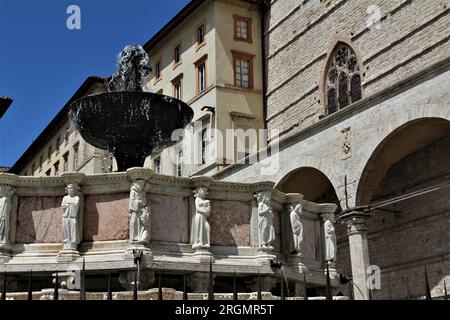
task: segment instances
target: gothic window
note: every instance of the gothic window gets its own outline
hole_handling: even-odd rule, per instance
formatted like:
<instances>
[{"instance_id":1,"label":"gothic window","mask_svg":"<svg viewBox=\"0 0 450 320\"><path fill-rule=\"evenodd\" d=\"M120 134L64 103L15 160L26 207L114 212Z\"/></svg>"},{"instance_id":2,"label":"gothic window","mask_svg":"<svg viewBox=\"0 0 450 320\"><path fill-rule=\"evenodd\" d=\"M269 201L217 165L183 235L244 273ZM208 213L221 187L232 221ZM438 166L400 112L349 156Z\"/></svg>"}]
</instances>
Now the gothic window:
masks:
<instances>
[{"instance_id":1,"label":"gothic window","mask_svg":"<svg viewBox=\"0 0 450 320\"><path fill-rule=\"evenodd\" d=\"M340 109L344 108L350 104L362 99L362 92L361 75L356 54L348 45L341 43L335 49L331 55L327 70L325 82L325 101L327 112L327 114L332 114Z\"/></svg>"}]
</instances>

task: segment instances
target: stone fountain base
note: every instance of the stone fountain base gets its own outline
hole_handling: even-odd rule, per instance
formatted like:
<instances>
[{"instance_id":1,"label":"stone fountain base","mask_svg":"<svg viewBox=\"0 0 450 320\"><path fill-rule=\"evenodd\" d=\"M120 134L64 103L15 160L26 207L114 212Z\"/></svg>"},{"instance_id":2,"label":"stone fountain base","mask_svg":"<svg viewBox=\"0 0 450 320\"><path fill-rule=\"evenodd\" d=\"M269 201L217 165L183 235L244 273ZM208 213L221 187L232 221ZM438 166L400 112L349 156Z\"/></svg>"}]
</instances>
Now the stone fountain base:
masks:
<instances>
[{"instance_id":1,"label":"stone fountain base","mask_svg":"<svg viewBox=\"0 0 450 320\"><path fill-rule=\"evenodd\" d=\"M134 272L137 268L132 250L142 250L140 269L180 278L183 274L202 276L209 272L209 264L211 260L213 273L218 276L215 281L217 286L228 285L234 275L255 278L258 273L263 277L279 278L279 270L273 268L271 260L281 260L288 282L302 282L305 270L309 287L324 287L326 274L321 251L324 245L321 228L323 221L320 215L332 212L337 208L334 204L316 204L297 197L303 206L302 222L304 226L304 236L301 257L289 254L289 238L290 228L287 207L293 197L274 189L272 182L232 183L217 181L207 177L181 178L154 174L149 168L133 168L125 172L94 175L67 173L54 177L33 177L0 173L0 184L12 186L15 190L11 200L9 233L14 241L2 247L0 253L0 276L4 270L16 279L27 277L30 268L41 277L49 277L57 271L62 273L81 268L84 259L86 271L92 276L104 277L107 272L120 273ZM143 244L130 242L129 230L130 226L129 205L131 183L137 180L146 181L144 190L150 217L150 242ZM65 249L62 240L62 212L61 205L65 188L70 183L76 183L80 186L81 230L81 242L70 249ZM201 186L208 189L208 199L212 205L209 218L211 247L197 250L191 246L192 223L195 210L193 190ZM258 248L258 206L253 195L263 190L270 193L273 213L273 225L276 237L271 248ZM338 278L335 270L331 269L332 286L339 287ZM150 299L151 291L142 294ZM103 297L100 293L94 297ZM67 293L70 297L75 294Z\"/></svg>"}]
</instances>

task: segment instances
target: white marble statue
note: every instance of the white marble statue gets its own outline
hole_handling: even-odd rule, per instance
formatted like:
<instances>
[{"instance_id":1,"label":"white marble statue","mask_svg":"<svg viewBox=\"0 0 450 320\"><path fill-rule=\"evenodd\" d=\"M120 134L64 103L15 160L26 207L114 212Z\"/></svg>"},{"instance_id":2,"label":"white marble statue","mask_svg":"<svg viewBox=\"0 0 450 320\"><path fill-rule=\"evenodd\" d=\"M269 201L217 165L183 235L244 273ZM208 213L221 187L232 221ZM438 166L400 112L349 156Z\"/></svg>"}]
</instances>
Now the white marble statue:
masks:
<instances>
[{"instance_id":1,"label":"white marble statue","mask_svg":"<svg viewBox=\"0 0 450 320\"><path fill-rule=\"evenodd\" d=\"M192 249L208 249L210 246L210 226L208 221L211 211L210 200L205 199L207 192L207 188L199 187L194 191L195 201L195 208L196 212L193 220L192 231Z\"/></svg>"},{"instance_id":2,"label":"white marble statue","mask_svg":"<svg viewBox=\"0 0 450 320\"><path fill-rule=\"evenodd\" d=\"M131 186L129 202L130 222L130 241L132 242L147 243L150 239L150 210L147 204L146 194L144 190L145 182L144 180L138 179L133 182Z\"/></svg>"},{"instance_id":3,"label":"white marble statue","mask_svg":"<svg viewBox=\"0 0 450 320\"><path fill-rule=\"evenodd\" d=\"M298 203L293 203L289 205L290 218L291 228L292 228L293 240L290 247L290 253L301 253L301 245L303 241L303 225L300 218L303 212L302 204L297 202Z\"/></svg>"},{"instance_id":4,"label":"white marble statue","mask_svg":"<svg viewBox=\"0 0 450 320\"><path fill-rule=\"evenodd\" d=\"M260 192L255 195L255 197L258 203L258 215L259 243L259 247L271 247L271 243L275 240L275 233L273 225L273 216L270 196L270 192Z\"/></svg>"},{"instance_id":5,"label":"white marble statue","mask_svg":"<svg viewBox=\"0 0 450 320\"><path fill-rule=\"evenodd\" d=\"M10 222L11 200L13 195L16 189L8 185L0 185L0 245L7 244L10 242L9 236L10 228Z\"/></svg>"},{"instance_id":6,"label":"white marble statue","mask_svg":"<svg viewBox=\"0 0 450 320\"><path fill-rule=\"evenodd\" d=\"M81 241L79 228L80 226L79 220L80 204L80 198L79 193L80 189L77 184L68 184L66 188L67 195L63 197L61 208L62 208L63 243L64 249L75 249L78 243Z\"/></svg>"},{"instance_id":7,"label":"white marble statue","mask_svg":"<svg viewBox=\"0 0 450 320\"><path fill-rule=\"evenodd\" d=\"M322 214L322 216L324 220L324 225L325 247L325 261L326 261L330 262L335 260L336 256L336 238L334 225L332 220L334 219L334 215L332 214Z\"/></svg>"}]
</instances>

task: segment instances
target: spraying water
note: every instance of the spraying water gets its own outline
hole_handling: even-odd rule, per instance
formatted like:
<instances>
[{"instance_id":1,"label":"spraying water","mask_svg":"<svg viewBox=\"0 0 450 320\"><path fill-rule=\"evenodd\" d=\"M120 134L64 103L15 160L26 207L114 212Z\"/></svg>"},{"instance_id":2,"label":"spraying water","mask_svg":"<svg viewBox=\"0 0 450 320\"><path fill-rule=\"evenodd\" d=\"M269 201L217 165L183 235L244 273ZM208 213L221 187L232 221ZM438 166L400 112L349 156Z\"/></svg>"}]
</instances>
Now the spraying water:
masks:
<instances>
[{"instance_id":1,"label":"spraying water","mask_svg":"<svg viewBox=\"0 0 450 320\"><path fill-rule=\"evenodd\" d=\"M285 282L285 286L287 291L287 296L290 297L289 287L288 285L288 281L286 275L284 271L284 268L282 264L280 270L280 271L282 274L283 278Z\"/></svg>"}]
</instances>

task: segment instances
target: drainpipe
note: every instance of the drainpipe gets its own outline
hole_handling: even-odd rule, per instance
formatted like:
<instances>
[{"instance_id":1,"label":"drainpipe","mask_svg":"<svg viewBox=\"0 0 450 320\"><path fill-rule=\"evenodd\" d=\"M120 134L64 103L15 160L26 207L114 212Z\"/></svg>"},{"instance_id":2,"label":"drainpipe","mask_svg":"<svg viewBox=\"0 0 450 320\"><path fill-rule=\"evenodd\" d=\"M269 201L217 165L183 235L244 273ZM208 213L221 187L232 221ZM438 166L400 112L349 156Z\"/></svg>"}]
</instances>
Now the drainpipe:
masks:
<instances>
[{"instance_id":1,"label":"drainpipe","mask_svg":"<svg viewBox=\"0 0 450 320\"><path fill-rule=\"evenodd\" d=\"M268 80L267 79L266 56L265 41L264 32L265 22L264 24L266 14L269 10L270 6L270 0L264 0L260 2L260 7L261 21L260 25L261 31L261 42L262 64L262 82L263 89L262 87L263 95L263 128L267 130L267 125L266 121L267 117L267 101L266 97Z\"/></svg>"}]
</instances>

